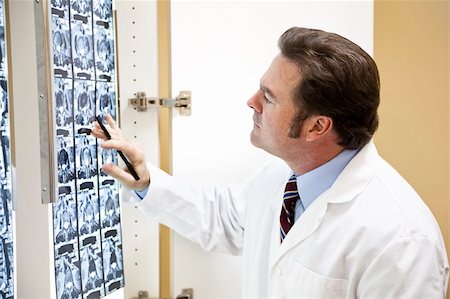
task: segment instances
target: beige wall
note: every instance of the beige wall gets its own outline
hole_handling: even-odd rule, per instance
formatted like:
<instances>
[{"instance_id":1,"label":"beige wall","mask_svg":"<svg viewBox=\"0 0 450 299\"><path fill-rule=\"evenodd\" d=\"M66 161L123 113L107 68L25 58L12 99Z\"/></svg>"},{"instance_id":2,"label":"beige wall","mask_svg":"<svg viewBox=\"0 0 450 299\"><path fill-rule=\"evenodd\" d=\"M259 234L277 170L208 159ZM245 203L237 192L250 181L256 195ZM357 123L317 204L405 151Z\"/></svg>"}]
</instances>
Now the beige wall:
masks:
<instances>
[{"instance_id":1,"label":"beige wall","mask_svg":"<svg viewBox=\"0 0 450 299\"><path fill-rule=\"evenodd\" d=\"M375 1L374 34L374 55L380 71L381 85L380 127L375 140L381 155L387 160L409 181L431 209L439 223L446 242L447 252L450 252L450 180L449 173L450 163L449 138L450 130L449 117L450 113L449 96L449 1L380 1Z\"/></svg>"}]
</instances>

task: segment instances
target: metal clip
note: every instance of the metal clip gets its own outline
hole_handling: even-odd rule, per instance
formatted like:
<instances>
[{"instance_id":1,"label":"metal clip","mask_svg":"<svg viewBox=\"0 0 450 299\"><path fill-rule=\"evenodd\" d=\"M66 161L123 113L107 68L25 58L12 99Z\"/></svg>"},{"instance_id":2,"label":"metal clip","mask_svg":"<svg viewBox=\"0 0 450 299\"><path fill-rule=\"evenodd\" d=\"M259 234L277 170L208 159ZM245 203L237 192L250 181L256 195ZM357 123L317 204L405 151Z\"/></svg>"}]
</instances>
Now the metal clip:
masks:
<instances>
[{"instance_id":1,"label":"metal clip","mask_svg":"<svg viewBox=\"0 0 450 299\"><path fill-rule=\"evenodd\" d=\"M129 105L136 107L137 111L146 111L150 107L173 107L177 109L182 116L187 116L191 115L191 91L181 91L178 96L174 99L170 98L165 98L147 97L145 92L136 92L134 98L129 99Z\"/></svg>"},{"instance_id":2,"label":"metal clip","mask_svg":"<svg viewBox=\"0 0 450 299\"><path fill-rule=\"evenodd\" d=\"M193 290L192 288L188 288L186 289L182 289L182 293L177 296L176 299L193 299ZM149 297L149 295L148 291L144 291L142 290L138 292L138 297L133 297L129 299L170 299L168 298L164 298L158 297L160 298Z\"/></svg>"},{"instance_id":3,"label":"metal clip","mask_svg":"<svg viewBox=\"0 0 450 299\"><path fill-rule=\"evenodd\" d=\"M192 288L188 288L186 289L182 289L182 293L175 298L177 299L193 299L193 290Z\"/></svg>"}]
</instances>

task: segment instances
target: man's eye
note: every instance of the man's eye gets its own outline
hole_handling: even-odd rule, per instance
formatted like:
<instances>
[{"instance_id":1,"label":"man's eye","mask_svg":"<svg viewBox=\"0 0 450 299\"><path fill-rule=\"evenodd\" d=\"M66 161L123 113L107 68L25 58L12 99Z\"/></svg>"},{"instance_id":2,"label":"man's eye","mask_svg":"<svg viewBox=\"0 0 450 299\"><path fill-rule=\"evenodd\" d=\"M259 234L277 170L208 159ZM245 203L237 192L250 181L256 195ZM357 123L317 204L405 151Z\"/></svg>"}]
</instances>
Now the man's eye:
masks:
<instances>
[{"instance_id":1,"label":"man's eye","mask_svg":"<svg viewBox=\"0 0 450 299\"><path fill-rule=\"evenodd\" d=\"M267 104L271 103L271 102L265 94L263 96L264 100Z\"/></svg>"}]
</instances>

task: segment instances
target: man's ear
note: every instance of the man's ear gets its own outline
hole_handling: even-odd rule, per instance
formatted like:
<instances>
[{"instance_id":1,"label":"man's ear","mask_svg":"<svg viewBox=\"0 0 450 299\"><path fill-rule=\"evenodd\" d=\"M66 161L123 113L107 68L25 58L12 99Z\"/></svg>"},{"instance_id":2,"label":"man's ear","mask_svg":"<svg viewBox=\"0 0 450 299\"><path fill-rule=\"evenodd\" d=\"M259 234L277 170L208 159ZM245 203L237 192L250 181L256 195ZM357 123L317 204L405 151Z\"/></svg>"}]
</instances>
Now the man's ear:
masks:
<instances>
[{"instance_id":1,"label":"man's ear","mask_svg":"<svg viewBox=\"0 0 450 299\"><path fill-rule=\"evenodd\" d=\"M309 118L305 121L306 126L304 127L307 129L306 134L306 140L312 142L324 137L325 136L329 133L330 133L333 127L333 120L329 117L318 115L320 116L313 116Z\"/></svg>"}]
</instances>

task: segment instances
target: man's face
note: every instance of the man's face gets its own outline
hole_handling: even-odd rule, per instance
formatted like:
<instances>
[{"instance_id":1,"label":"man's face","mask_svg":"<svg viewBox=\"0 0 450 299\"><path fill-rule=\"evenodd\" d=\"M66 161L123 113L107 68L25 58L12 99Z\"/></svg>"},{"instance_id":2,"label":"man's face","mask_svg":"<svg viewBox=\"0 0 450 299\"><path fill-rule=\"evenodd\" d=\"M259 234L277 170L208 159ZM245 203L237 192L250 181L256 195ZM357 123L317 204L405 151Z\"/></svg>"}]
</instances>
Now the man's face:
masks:
<instances>
[{"instance_id":1,"label":"man's face","mask_svg":"<svg viewBox=\"0 0 450 299\"><path fill-rule=\"evenodd\" d=\"M266 151L272 154L283 158L298 142L298 139L293 139L288 136L292 121L297 111L293 101L294 90L300 80L300 75L297 65L287 59L281 55L276 56L271 65L261 79L260 84L260 89L247 101L248 106L254 110L254 125L251 134L251 141L253 145Z\"/></svg>"}]
</instances>

